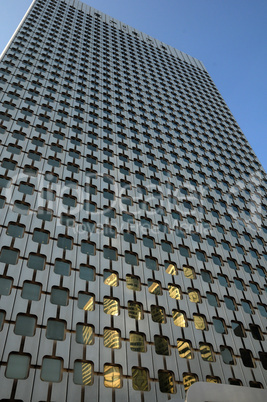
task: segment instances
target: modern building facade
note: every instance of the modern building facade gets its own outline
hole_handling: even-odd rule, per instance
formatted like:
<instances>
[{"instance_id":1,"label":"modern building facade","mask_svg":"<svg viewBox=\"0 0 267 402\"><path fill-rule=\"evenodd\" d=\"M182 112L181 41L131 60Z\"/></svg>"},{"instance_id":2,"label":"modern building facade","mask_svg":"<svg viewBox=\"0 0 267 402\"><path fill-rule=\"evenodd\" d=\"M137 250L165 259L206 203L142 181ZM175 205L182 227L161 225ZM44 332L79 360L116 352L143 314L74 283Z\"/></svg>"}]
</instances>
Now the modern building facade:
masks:
<instances>
[{"instance_id":1,"label":"modern building facade","mask_svg":"<svg viewBox=\"0 0 267 402\"><path fill-rule=\"evenodd\" d=\"M1 163L0 172L0 228L1 232L0 263L0 400L34 401L155 401L162 402L174 397L184 401L189 386L197 381L266 388L267 353L266 348L266 263L267 259L266 174L202 63L195 59L76 0L35 0L2 55L0 65L1 108L0 113Z\"/></svg>"}]
</instances>

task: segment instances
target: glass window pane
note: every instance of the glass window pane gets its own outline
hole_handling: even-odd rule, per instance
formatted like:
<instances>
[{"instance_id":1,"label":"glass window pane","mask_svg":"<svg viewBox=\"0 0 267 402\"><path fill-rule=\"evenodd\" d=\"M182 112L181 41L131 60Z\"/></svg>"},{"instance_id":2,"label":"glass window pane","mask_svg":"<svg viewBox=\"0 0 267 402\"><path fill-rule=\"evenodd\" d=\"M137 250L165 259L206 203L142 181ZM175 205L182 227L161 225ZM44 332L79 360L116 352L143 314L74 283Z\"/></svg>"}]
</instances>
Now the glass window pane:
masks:
<instances>
[{"instance_id":1,"label":"glass window pane","mask_svg":"<svg viewBox=\"0 0 267 402\"><path fill-rule=\"evenodd\" d=\"M104 367L104 384L106 387L113 388L121 388L122 386L122 371L121 366L117 365L105 364Z\"/></svg>"},{"instance_id":2,"label":"glass window pane","mask_svg":"<svg viewBox=\"0 0 267 402\"><path fill-rule=\"evenodd\" d=\"M67 321L59 320L58 320L50 318L47 322L46 334L46 338L49 339L58 340L56 341L61 341L65 340L66 322Z\"/></svg>"},{"instance_id":3,"label":"glass window pane","mask_svg":"<svg viewBox=\"0 0 267 402\"><path fill-rule=\"evenodd\" d=\"M121 347L120 336L120 331L115 329L104 328L104 346L109 348L118 349Z\"/></svg>"},{"instance_id":4,"label":"glass window pane","mask_svg":"<svg viewBox=\"0 0 267 402\"><path fill-rule=\"evenodd\" d=\"M55 304L63 306L67 306L69 302L69 292L67 289L63 288L56 287L52 287L51 291L51 295L50 300L52 304Z\"/></svg>"},{"instance_id":5,"label":"glass window pane","mask_svg":"<svg viewBox=\"0 0 267 402\"><path fill-rule=\"evenodd\" d=\"M130 347L132 351L145 353L146 351L146 341L145 334L133 332L130 332Z\"/></svg>"},{"instance_id":6,"label":"glass window pane","mask_svg":"<svg viewBox=\"0 0 267 402\"><path fill-rule=\"evenodd\" d=\"M63 360L59 358L55 358L47 356L43 358L41 370L41 378L43 381L50 382L61 382L62 378Z\"/></svg>"},{"instance_id":7,"label":"glass window pane","mask_svg":"<svg viewBox=\"0 0 267 402\"><path fill-rule=\"evenodd\" d=\"M89 345L93 345L94 343L94 326L86 324L80 323L79 322L76 326L76 342L82 344Z\"/></svg>"},{"instance_id":8,"label":"glass window pane","mask_svg":"<svg viewBox=\"0 0 267 402\"><path fill-rule=\"evenodd\" d=\"M92 362L86 361L76 360L74 363L74 368L73 381L75 384L87 386L93 385L94 379L93 375L94 373L94 366Z\"/></svg>"},{"instance_id":9,"label":"glass window pane","mask_svg":"<svg viewBox=\"0 0 267 402\"><path fill-rule=\"evenodd\" d=\"M149 391L150 389L149 378L149 374L148 370L144 368L132 367L132 381L133 389L137 391Z\"/></svg>"},{"instance_id":10,"label":"glass window pane","mask_svg":"<svg viewBox=\"0 0 267 402\"><path fill-rule=\"evenodd\" d=\"M3 296L8 296L11 292L12 287L13 283L13 279L9 277L6 277L0 276L0 295Z\"/></svg>"},{"instance_id":11,"label":"glass window pane","mask_svg":"<svg viewBox=\"0 0 267 402\"><path fill-rule=\"evenodd\" d=\"M163 393L167 393L172 394L176 393L176 389L174 380L174 376L172 372L163 370L159 370L158 373L159 383L160 391Z\"/></svg>"},{"instance_id":12,"label":"glass window pane","mask_svg":"<svg viewBox=\"0 0 267 402\"><path fill-rule=\"evenodd\" d=\"M18 314L16 318L15 326L14 329L14 333L17 335L25 336L29 336L31 337L35 335L37 317L33 315L19 314Z\"/></svg>"},{"instance_id":13,"label":"glass window pane","mask_svg":"<svg viewBox=\"0 0 267 402\"><path fill-rule=\"evenodd\" d=\"M174 324L177 326L182 327L187 327L187 323L186 314L184 312L176 310L173 310L172 312Z\"/></svg>"},{"instance_id":14,"label":"glass window pane","mask_svg":"<svg viewBox=\"0 0 267 402\"><path fill-rule=\"evenodd\" d=\"M181 358L192 359L193 357L193 353L190 340L188 341L181 339L177 339L177 347L179 354L179 355Z\"/></svg>"},{"instance_id":15,"label":"glass window pane","mask_svg":"<svg viewBox=\"0 0 267 402\"><path fill-rule=\"evenodd\" d=\"M126 277L126 285L129 290L137 291L141 291L141 282L139 277L127 274Z\"/></svg>"},{"instance_id":16,"label":"glass window pane","mask_svg":"<svg viewBox=\"0 0 267 402\"><path fill-rule=\"evenodd\" d=\"M81 264L80 267L79 275L80 279L82 279L88 281L95 281L95 269L94 267L89 265Z\"/></svg>"},{"instance_id":17,"label":"glass window pane","mask_svg":"<svg viewBox=\"0 0 267 402\"><path fill-rule=\"evenodd\" d=\"M78 308L82 309L86 311L94 311L95 307L95 298L94 294L90 293L83 292L79 292L78 295Z\"/></svg>"},{"instance_id":18,"label":"glass window pane","mask_svg":"<svg viewBox=\"0 0 267 402\"><path fill-rule=\"evenodd\" d=\"M40 300L42 287L41 284L37 283L33 283L28 281L24 281L22 291L22 298L34 301L36 301Z\"/></svg>"},{"instance_id":19,"label":"glass window pane","mask_svg":"<svg viewBox=\"0 0 267 402\"><path fill-rule=\"evenodd\" d=\"M108 297L104 297L103 304L104 312L107 314L117 316L120 314L120 308L119 301L116 299L115 299Z\"/></svg>"},{"instance_id":20,"label":"glass window pane","mask_svg":"<svg viewBox=\"0 0 267 402\"><path fill-rule=\"evenodd\" d=\"M168 338L163 336L155 335L154 338L155 350L157 354L162 355L168 356L170 355L169 342Z\"/></svg>"},{"instance_id":21,"label":"glass window pane","mask_svg":"<svg viewBox=\"0 0 267 402\"><path fill-rule=\"evenodd\" d=\"M132 301L128 301L128 316L131 318L138 320L143 320L144 318L142 304L137 302Z\"/></svg>"},{"instance_id":22,"label":"glass window pane","mask_svg":"<svg viewBox=\"0 0 267 402\"><path fill-rule=\"evenodd\" d=\"M8 359L5 375L7 378L14 379L24 379L28 378L30 366L31 356L28 354L10 353Z\"/></svg>"}]
</instances>

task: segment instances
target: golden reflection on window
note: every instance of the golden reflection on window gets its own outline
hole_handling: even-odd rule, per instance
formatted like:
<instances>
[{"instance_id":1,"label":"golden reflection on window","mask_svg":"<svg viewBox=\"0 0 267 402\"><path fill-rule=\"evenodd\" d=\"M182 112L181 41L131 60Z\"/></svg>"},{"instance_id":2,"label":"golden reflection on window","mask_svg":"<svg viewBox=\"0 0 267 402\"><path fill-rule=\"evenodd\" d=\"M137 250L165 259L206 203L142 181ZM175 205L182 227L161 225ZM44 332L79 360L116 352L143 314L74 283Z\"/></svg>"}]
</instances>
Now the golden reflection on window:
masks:
<instances>
[{"instance_id":1,"label":"golden reflection on window","mask_svg":"<svg viewBox=\"0 0 267 402\"><path fill-rule=\"evenodd\" d=\"M185 391L187 391L192 384L198 381L198 379L197 375L189 373L184 373L183 376L183 383Z\"/></svg>"},{"instance_id":2,"label":"golden reflection on window","mask_svg":"<svg viewBox=\"0 0 267 402\"><path fill-rule=\"evenodd\" d=\"M158 335L155 335L154 338L155 350L157 354L162 355L169 356L170 354L169 341L167 337Z\"/></svg>"},{"instance_id":3,"label":"golden reflection on window","mask_svg":"<svg viewBox=\"0 0 267 402\"><path fill-rule=\"evenodd\" d=\"M109 348L118 349L121 347L120 336L120 331L115 329L104 328L104 346Z\"/></svg>"},{"instance_id":4,"label":"golden reflection on window","mask_svg":"<svg viewBox=\"0 0 267 402\"><path fill-rule=\"evenodd\" d=\"M211 376L207 376L206 378L206 382L213 383L221 383L221 379L219 377Z\"/></svg>"},{"instance_id":5,"label":"golden reflection on window","mask_svg":"<svg viewBox=\"0 0 267 402\"><path fill-rule=\"evenodd\" d=\"M174 376L172 372L164 370L159 370L158 373L159 383L160 391L164 393L168 393L172 394L176 393L176 389L174 380Z\"/></svg>"},{"instance_id":6,"label":"golden reflection on window","mask_svg":"<svg viewBox=\"0 0 267 402\"><path fill-rule=\"evenodd\" d=\"M207 330L207 325L205 317L200 315L194 314L193 316L195 328L201 330Z\"/></svg>"},{"instance_id":7,"label":"golden reflection on window","mask_svg":"<svg viewBox=\"0 0 267 402\"><path fill-rule=\"evenodd\" d=\"M83 385L92 385L93 383L93 367L91 363L82 362L82 377Z\"/></svg>"},{"instance_id":8,"label":"golden reflection on window","mask_svg":"<svg viewBox=\"0 0 267 402\"><path fill-rule=\"evenodd\" d=\"M187 327L187 321L185 313L181 311L175 310L172 311L172 312L174 324L177 326L182 327Z\"/></svg>"},{"instance_id":9,"label":"golden reflection on window","mask_svg":"<svg viewBox=\"0 0 267 402\"><path fill-rule=\"evenodd\" d=\"M201 298L199 292L197 290L189 289L188 288L188 292L189 300L194 303L199 303L201 302Z\"/></svg>"},{"instance_id":10,"label":"golden reflection on window","mask_svg":"<svg viewBox=\"0 0 267 402\"><path fill-rule=\"evenodd\" d=\"M196 278L195 271L193 268L185 266L183 266L184 275L185 277L190 279L194 279Z\"/></svg>"},{"instance_id":11,"label":"golden reflection on window","mask_svg":"<svg viewBox=\"0 0 267 402\"><path fill-rule=\"evenodd\" d=\"M85 324L82 328L83 343L89 345L95 344L94 343L94 331L92 326L85 326Z\"/></svg>"},{"instance_id":12,"label":"golden reflection on window","mask_svg":"<svg viewBox=\"0 0 267 402\"><path fill-rule=\"evenodd\" d=\"M176 285L169 284L168 287L170 297L177 300L182 300L183 296L182 297L182 292L180 286Z\"/></svg>"},{"instance_id":13,"label":"golden reflection on window","mask_svg":"<svg viewBox=\"0 0 267 402\"><path fill-rule=\"evenodd\" d=\"M182 358L191 359L193 358L193 354L191 346L191 342L185 340L179 339L177 339L177 347L179 354L180 357Z\"/></svg>"},{"instance_id":14,"label":"golden reflection on window","mask_svg":"<svg viewBox=\"0 0 267 402\"><path fill-rule=\"evenodd\" d=\"M138 320L143 320L144 318L143 310L142 305L141 303L136 302L132 301L128 301L128 313L129 317Z\"/></svg>"},{"instance_id":15,"label":"golden reflection on window","mask_svg":"<svg viewBox=\"0 0 267 402\"><path fill-rule=\"evenodd\" d=\"M150 280L148 280L148 289L151 294L158 295L162 295L162 291L160 283L156 281Z\"/></svg>"},{"instance_id":16,"label":"golden reflection on window","mask_svg":"<svg viewBox=\"0 0 267 402\"><path fill-rule=\"evenodd\" d=\"M121 366L117 365L105 364L104 367L104 384L106 387L113 388L121 388L122 386L122 373Z\"/></svg>"},{"instance_id":17,"label":"golden reflection on window","mask_svg":"<svg viewBox=\"0 0 267 402\"><path fill-rule=\"evenodd\" d=\"M91 296L84 306L83 309L86 311L94 311L94 298L95 297Z\"/></svg>"},{"instance_id":18,"label":"golden reflection on window","mask_svg":"<svg viewBox=\"0 0 267 402\"><path fill-rule=\"evenodd\" d=\"M147 369L145 368L132 367L132 379L133 389L139 391L150 391L149 377L149 373Z\"/></svg>"},{"instance_id":19,"label":"golden reflection on window","mask_svg":"<svg viewBox=\"0 0 267 402\"><path fill-rule=\"evenodd\" d=\"M165 309L162 307L154 305L151 305L151 316L153 321L161 324L165 324L166 322Z\"/></svg>"},{"instance_id":20,"label":"golden reflection on window","mask_svg":"<svg viewBox=\"0 0 267 402\"><path fill-rule=\"evenodd\" d=\"M108 285L109 286L116 287L120 284L119 283L118 273L114 271L108 270L104 270L104 284Z\"/></svg>"},{"instance_id":21,"label":"golden reflection on window","mask_svg":"<svg viewBox=\"0 0 267 402\"><path fill-rule=\"evenodd\" d=\"M130 332L130 349L133 351L137 352L141 352L145 353L146 351L146 341L145 334L133 332Z\"/></svg>"},{"instance_id":22,"label":"golden reflection on window","mask_svg":"<svg viewBox=\"0 0 267 402\"><path fill-rule=\"evenodd\" d=\"M139 277L137 276L127 274L126 277L126 285L129 290L137 291L141 291L141 282Z\"/></svg>"},{"instance_id":23,"label":"golden reflection on window","mask_svg":"<svg viewBox=\"0 0 267 402\"><path fill-rule=\"evenodd\" d=\"M174 264L170 263L171 264L167 265L166 269L166 273L167 273L171 275L177 275L178 271L177 272L177 268Z\"/></svg>"},{"instance_id":24,"label":"golden reflection on window","mask_svg":"<svg viewBox=\"0 0 267 402\"><path fill-rule=\"evenodd\" d=\"M80 385L87 386L93 385L94 381L94 365L93 363L88 361L77 360L74 363L73 383Z\"/></svg>"},{"instance_id":25,"label":"golden reflection on window","mask_svg":"<svg viewBox=\"0 0 267 402\"><path fill-rule=\"evenodd\" d=\"M116 299L115 299L108 297L104 297L103 303L104 307L104 312L107 314L117 316L119 315L120 311L119 301Z\"/></svg>"},{"instance_id":26,"label":"golden reflection on window","mask_svg":"<svg viewBox=\"0 0 267 402\"><path fill-rule=\"evenodd\" d=\"M200 346L200 350L201 356L204 361L213 362L215 361L215 357L211 346L207 344L201 343Z\"/></svg>"}]
</instances>

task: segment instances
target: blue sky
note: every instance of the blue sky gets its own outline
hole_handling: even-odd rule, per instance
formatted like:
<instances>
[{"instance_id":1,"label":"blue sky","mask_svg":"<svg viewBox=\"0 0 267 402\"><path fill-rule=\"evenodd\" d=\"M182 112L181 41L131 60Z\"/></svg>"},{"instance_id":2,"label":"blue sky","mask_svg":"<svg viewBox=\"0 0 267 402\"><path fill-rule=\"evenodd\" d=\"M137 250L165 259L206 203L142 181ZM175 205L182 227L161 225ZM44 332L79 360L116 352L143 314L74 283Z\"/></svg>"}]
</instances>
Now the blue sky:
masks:
<instances>
[{"instance_id":1,"label":"blue sky","mask_svg":"<svg viewBox=\"0 0 267 402\"><path fill-rule=\"evenodd\" d=\"M267 11L267 0L137 0L84 0L84 2L148 34L201 60L204 64L259 159L267 172L267 25L266 21ZM0 52L4 48L30 4L32 0L1 0L0 16Z\"/></svg>"}]
</instances>

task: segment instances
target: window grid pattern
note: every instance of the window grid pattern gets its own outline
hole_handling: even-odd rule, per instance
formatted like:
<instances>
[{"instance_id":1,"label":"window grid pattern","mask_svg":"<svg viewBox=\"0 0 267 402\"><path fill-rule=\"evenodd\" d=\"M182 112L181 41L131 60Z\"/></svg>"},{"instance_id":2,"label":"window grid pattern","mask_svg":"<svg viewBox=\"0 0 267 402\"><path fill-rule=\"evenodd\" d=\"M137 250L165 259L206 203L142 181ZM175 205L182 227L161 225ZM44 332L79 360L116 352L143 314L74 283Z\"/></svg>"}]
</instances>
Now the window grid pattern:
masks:
<instances>
[{"instance_id":1,"label":"window grid pattern","mask_svg":"<svg viewBox=\"0 0 267 402\"><path fill-rule=\"evenodd\" d=\"M36 0L0 62L1 107L0 112L1 155L0 180L0 228L1 232L0 277L1 397L25 400L83 400L87 398L116 400L165 401L168 394L178 393L183 399L190 385L197 381L217 382L266 388L266 264L267 258L266 175L204 67L198 62L174 55L173 50L79 2L51 0Z\"/></svg>"}]
</instances>

